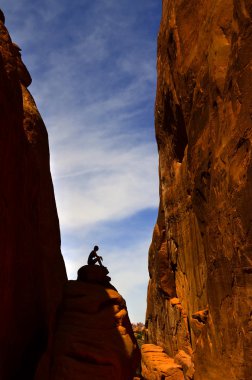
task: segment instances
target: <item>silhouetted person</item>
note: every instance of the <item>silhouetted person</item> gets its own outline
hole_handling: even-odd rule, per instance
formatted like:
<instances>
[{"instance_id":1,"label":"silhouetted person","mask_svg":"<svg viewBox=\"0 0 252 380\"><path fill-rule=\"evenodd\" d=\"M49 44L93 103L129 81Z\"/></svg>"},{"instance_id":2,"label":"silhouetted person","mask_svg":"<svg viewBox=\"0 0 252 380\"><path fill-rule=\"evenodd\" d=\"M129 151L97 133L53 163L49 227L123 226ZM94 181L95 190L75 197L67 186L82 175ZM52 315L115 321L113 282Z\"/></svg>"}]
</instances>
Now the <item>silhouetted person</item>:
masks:
<instances>
[{"instance_id":1,"label":"silhouetted person","mask_svg":"<svg viewBox=\"0 0 252 380\"><path fill-rule=\"evenodd\" d=\"M88 260L88 265L94 265L98 262L100 266L103 266L101 261L104 259L102 257L97 255L97 250L98 252L99 248L98 246L94 246L94 248L89 255Z\"/></svg>"},{"instance_id":2,"label":"silhouetted person","mask_svg":"<svg viewBox=\"0 0 252 380\"><path fill-rule=\"evenodd\" d=\"M5 17L3 12L0 8L0 19L3 23L4 25L5 23Z\"/></svg>"}]
</instances>

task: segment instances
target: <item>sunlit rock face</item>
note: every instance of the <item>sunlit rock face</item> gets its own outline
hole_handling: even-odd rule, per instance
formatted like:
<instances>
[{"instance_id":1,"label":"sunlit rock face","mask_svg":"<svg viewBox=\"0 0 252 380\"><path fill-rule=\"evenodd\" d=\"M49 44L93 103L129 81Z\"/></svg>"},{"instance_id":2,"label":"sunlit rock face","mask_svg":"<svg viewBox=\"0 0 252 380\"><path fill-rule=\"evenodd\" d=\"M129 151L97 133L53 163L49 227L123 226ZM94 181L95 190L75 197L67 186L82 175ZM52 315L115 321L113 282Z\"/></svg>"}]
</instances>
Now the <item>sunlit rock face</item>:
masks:
<instances>
[{"instance_id":1,"label":"sunlit rock face","mask_svg":"<svg viewBox=\"0 0 252 380\"><path fill-rule=\"evenodd\" d=\"M49 156L47 132L33 99L27 88L31 82L31 77L21 59L20 50L17 45L13 44L4 25L4 16L0 11L0 183L0 296L1 302L0 325L0 378L4 380L33 379L36 366L39 359L49 342L54 322L56 310L60 302L63 289L66 279L65 269L60 249L60 239L59 226L49 165Z\"/></svg>"},{"instance_id":2,"label":"sunlit rock face","mask_svg":"<svg viewBox=\"0 0 252 380\"><path fill-rule=\"evenodd\" d=\"M247 0L197 1L163 0L162 17L158 39L156 117L156 132L159 154L160 186L160 208L149 253L149 271L150 275L146 321L147 335L145 341L163 347L166 353L183 367L185 378L194 380L251 379L251 349L252 315L251 311L252 189L252 62L252 2Z\"/></svg>"},{"instance_id":3,"label":"sunlit rock face","mask_svg":"<svg viewBox=\"0 0 252 380\"><path fill-rule=\"evenodd\" d=\"M48 380L132 380L140 361L140 354L128 315L125 301L115 288L110 284L106 269L97 265L84 267L79 272L78 281L69 281L66 286L63 303L59 315L53 347L51 354L51 371ZM39 372L36 379L47 379Z\"/></svg>"},{"instance_id":4,"label":"sunlit rock face","mask_svg":"<svg viewBox=\"0 0 252 380\"><path fill-rule=\"evenodd\" d=\"M157 380L161 379L170 380L184 380L183 370L181 366L175 363L174 359L170 358L165 352L163 348L152 344L144 344L141 349L142 353L142 375L144 379L149 380Z\"/></svg>"}]
</instances>

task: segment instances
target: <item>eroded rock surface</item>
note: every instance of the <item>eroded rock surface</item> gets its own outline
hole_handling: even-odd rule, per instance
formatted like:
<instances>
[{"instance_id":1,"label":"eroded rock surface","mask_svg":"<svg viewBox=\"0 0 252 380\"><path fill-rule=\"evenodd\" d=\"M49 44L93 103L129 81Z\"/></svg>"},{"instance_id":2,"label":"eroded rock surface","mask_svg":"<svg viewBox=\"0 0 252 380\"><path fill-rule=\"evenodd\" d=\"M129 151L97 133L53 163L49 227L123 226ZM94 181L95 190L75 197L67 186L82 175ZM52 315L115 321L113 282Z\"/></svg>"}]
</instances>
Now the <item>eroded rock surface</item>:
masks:
<instances>
[{"instance_id":1,"label":"eroded rock surface","mask_svg":"<svg viewBox=\"0 0 252 380\"><path fill-rule=\"evenodd\" d=\"M140 352L129 320L125 301L117 291L106 279L106 274L102 271L103 267L95 266L86 267L91 270L88 276L90 280L69 281L65 290L65 294L54 341L54 348L52 354L52 368L49 380L132 380L140 361ZM100 281L101 273L104 273L104 281ZM93 279L99 277L99 283Z\"/></svg>"},{"instance_id":2,"label":"eroded rock surface","mask_svg":"<svg viewBox=\"0 0 252 380\"><path fill-rule=\"evenodd\" d=\"M251 1L224 0L220 1L186 1L164 0L158 43L157 71L158 75L156 106L156 134L159 152L160 188L160 208L149 253L149 270L150 276L146 322L147 342L161 346L170 357L178 359L187 377L197 380L248 380L251 376L251 338L252 332L251 291L252 210L251 206L252 188L252 61L252 6ZM188 369L189 357L194 361L194 368Z\"/></svg>"},{"instance_id":3,"label":"eroded rock surface","mask_svg":"<svg viewBox=\"0 0 252 380\"><path fill-rule=\"evenodd\" d=\"M3 14L0 10L0 184L0 296L1 302L0 325L0 378L4 380L11 380L22 379L30 380L34 378L34 372L41 354L45 350L54 325L55 313L60 302L66 277L65 268L60 249L60 239L59 226L49 165L49 155L47 131L31 95L27 88L32 81L29 73L22 61L19 47L12 42L4 23L5 19Z\"/></svg>"},{"instance_id":4,"label":"eroded rock surface","mask_svg":"<svg viewBox=\"0 0 252 380\"><path fill-rule=\"evenodd\" d=\"M161 379L170 380L184 380L183 370L181 366L175 363L174 359L170 358L164 351L161 347L151 344L144 344L141 349L142 355L142 375L145 380L163 380Z\"/></svg>"}]
</instances>

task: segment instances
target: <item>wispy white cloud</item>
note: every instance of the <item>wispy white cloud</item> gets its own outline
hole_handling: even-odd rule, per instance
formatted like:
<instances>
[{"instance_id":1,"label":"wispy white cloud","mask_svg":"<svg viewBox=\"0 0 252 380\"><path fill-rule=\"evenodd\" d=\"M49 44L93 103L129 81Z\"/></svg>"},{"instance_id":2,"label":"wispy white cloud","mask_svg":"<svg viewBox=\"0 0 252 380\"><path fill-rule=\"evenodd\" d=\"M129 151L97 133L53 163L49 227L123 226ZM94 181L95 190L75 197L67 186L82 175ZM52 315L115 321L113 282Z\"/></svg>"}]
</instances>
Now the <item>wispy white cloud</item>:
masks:
<instances>
[{"instance_id":1,"label":"wispy white cloud","mask_svg":"<svg viewBox=\"0 0 252 380\"><path fill-rule=\"evenodd\" d=\"M148 272L146 256L146 252L149 246L149 240L147 239L133 244L129 243L127 248L116 247L108 247L100 253L103 257L104 261L103 260L104 265L108 267L110 272L108 276L111 276L113 285L121 292L123 297L127 300L127 305L130 317L133 323L145 319L146 297L146 286L148 278ZM77 271L81 266L85 265L86 256L90 249L90 246L83 245L74 251L69 250L65 255L65 259L69 278L76 279L77 277Z\"/></svg>"},{"instance_id":2,"label":"wispy white cloud","mask_svg":"<svg viewBox=\"0 0 252 380\"><path fill-rule=\"evenodd\" d=\"M77 267L82 264L82 251L88 251L98 231L107 229L107 234L103 241L104 247L110 250L107 261L116 285L132 306L140 305L134 315L134 320L143 319L145 299L144 283L147 287L147 254L151 228L148 224L148 234L136 234L137 240L127 242L127 247L120 251L120 260L118 260L118 243L113 241L114 230L106 227L110 223L125 221L125 231L131 228L128 221L143 210L157 207L158 200L157 157L153 120L156 72L155 67L156 40L155 29L158 24L160 5L154 0L140 0L130 5L126 0L74 1L25 0L18 2L3 0L1 6L6 14L6 22L15 41L23 47L23 58L33 77L31 90L48 129L51 154L51 164L61 228L63 235L63 250L70 278L74 278ZM135 294L142 297L142 301L133 299Z\"/></svg>"}]
</instances>

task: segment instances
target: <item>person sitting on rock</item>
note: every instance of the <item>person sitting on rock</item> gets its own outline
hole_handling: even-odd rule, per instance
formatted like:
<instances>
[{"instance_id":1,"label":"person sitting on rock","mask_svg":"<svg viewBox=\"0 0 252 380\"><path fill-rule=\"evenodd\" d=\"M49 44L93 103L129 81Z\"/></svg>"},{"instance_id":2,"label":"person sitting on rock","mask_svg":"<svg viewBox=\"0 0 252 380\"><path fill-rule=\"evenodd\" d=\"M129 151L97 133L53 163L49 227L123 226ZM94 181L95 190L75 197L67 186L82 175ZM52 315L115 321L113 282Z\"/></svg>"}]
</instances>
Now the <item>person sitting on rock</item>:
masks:
<instances>
[{"instance_id":1,"label":"person sitting on rock","mask_svg":"<svg viewBox=\"0 0 252 380\"><path fill-rule=\"evenodd\" d=\"M100 266L103 266L101 261L103 261L103 258L102 257L97 255L97 250L98 252L99 248L98 246L94 246L94 248L89 255L88 260L88 265L94 265L98 262Z\"/></svg>"}]
</instances>

